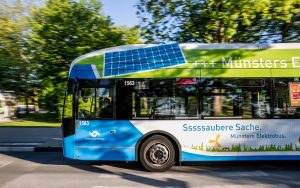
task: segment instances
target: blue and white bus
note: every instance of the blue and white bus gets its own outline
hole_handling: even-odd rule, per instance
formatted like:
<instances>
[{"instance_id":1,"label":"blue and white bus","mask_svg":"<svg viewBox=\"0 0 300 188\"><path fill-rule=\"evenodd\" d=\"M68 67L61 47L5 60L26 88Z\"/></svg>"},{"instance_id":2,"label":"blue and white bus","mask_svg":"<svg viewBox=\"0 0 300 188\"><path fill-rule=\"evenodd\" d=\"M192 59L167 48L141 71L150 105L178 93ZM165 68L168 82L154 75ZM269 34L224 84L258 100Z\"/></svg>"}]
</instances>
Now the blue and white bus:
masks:
<instances>
[{"instance_id":1,"label":"blue and white bus","mask_svg":"<svg viewBox=\"0 0 300 188\"><path fill-rule=\"evenodd\" d=\"M300 43L270 44L174 44L147 44L120 46L101 50L86 54L75 59L71 64L64 106L63 121L63 148L64 156L68 158L82 160L117 161L139 161L148 171L164 171L181 162L196 161L272 160L300 160Z\"/></svg>"}]
</instances>

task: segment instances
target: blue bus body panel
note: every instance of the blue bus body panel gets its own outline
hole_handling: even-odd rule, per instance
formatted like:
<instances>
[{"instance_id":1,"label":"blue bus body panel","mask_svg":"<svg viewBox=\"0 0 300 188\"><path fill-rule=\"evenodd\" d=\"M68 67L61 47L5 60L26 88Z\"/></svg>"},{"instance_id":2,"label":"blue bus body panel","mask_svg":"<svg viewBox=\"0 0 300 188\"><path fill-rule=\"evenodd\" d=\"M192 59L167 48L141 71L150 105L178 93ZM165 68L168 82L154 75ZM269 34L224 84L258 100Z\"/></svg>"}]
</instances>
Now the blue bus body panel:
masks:
<instances>
[{"instance_id":1,"label":"blue bus body panel","mask_svg":"<svg viewBox=\"0 0 300 188\"><path fill-rule=\"evenodd\" d=\"M64 156L68 158L73 159L75 158L75 135L70 135L72 136L68 136L63 139L63 152Z\"/></svg>"},{"instance_id":2,"label":"blue bus body panel","mask_svg":"<svg viewBox=\"0 0 300 188\"><path fill-rule=\"evenodd\" d=\"M253 160L300 160L300 152L296 142L294 151L276 151L240 152L212 152L192 150L184 148L184 142L191 141L200 142L196 139L189 137L192 133L187 134L183 132L176 130L177 127L175 121L172 121L168 129L165 128L168 126L167 121L164 121L164 128L161 127L162 122L155 121L140 121L118 120L77 120L76 123L75 135L65 137L63 141L64 149L64 156L72 159L89 160L124 161L133 161L137 160L136 149L137 144L144 135L154 130L163 130L179 138L185 136L184 139L179 139L182 148L181 155L181 161L185 162L192 161L233 161L238 160L242 161ZM282 138L284 139L292 137L295 131L291 133L286 133L286 136ZM263 141L268 144L270 140L262 139L259 141ZM295 121L290 125L298 124L300 121ZM268 126L269 131L275 127ZM199 139L203 138L203 132L201 138L199 135ZM213 138L214 134L210 137ZM296 130L296 136L298 134Z\"/></svg>"},{"instance_id":3,"label":"blue bus body panel","mask_svg":"<svg viewBox=\"0 0 300 188\"><path fill-rule=\"evenodd\" d=\"M142 137L142 133L138 131L135 127L130 121L126 120L100 120L102 121L92 120L87 121L83 120L76 120L75 153L75 159L88 160L98 160L121 161L136 161L135 151L135 147L138 140Z\"/></svg>"},{"instance_id":4,"label":"blue bus body panel","mask_svg":"<svg viewBox=\"0 0 300 188\"><path fill-rule=\"evenodd\" d=\"M70 72L69 78L72 79L76 79L74 78L81 79L96 79L96 77L93 70L92 66L90 64L86 64L80 65L77 64L73 66Z\"/></svg>"},{"instance_id":5,"label":"blue bus body panel","mask_svg":"<svg viewBox=\"0 0 300 188\"><path fill-rule=\"evenodd\" d=\"M201 161L233 161L238 160L238 156L211 156L196 154L191 153L182 151L182 161L184 162L188 162L188 161L192 162Z\"/></svg>"}]
</instances>

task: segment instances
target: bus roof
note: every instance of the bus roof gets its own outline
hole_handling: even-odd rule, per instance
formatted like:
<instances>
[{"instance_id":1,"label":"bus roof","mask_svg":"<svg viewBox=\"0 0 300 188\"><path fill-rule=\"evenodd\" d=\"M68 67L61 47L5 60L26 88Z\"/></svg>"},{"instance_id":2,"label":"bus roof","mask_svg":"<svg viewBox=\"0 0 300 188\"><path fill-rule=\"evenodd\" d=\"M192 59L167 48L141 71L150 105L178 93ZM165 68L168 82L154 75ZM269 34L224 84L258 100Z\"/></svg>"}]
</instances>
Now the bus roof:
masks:
<instances>
[{"instance_id":1,"label":"bus roof","mask_svg":"<svg viewBox=\"0 0 300 188\"><path fill-rule=\"evenodd\" d=\"M138 44L113 47L100 50L83 55L75 59L71 65L69 74L70 80L75 78L82 79L113 78L173 78L226 77L300 77L300 43L251 44L212 44L190 43L180 44L173 43L169 44Z\"/></svg>"}]
</instances>

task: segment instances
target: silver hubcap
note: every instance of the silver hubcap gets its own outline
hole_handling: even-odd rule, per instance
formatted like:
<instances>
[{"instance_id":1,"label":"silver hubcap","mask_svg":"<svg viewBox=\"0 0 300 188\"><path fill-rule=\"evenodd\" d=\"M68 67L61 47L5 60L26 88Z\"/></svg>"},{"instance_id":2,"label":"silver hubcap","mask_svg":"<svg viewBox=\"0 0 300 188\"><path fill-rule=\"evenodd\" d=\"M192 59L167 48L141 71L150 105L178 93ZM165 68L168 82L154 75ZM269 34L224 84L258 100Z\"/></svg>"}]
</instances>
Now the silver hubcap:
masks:
<instances>
[{"instance_id":1,"label":"silver hubcap","mask_svg":"<svg viewBox=\"0 0 300 188\"><path fill-rule=\"evenodd\" d=\"M152 146L151 147L149 150L149 158L151 163L160 165L165 163L168 160L169 156L169 151L167 147L166 146L159 143L160 144L156 144Z\"/></svg>"}]
</instances>

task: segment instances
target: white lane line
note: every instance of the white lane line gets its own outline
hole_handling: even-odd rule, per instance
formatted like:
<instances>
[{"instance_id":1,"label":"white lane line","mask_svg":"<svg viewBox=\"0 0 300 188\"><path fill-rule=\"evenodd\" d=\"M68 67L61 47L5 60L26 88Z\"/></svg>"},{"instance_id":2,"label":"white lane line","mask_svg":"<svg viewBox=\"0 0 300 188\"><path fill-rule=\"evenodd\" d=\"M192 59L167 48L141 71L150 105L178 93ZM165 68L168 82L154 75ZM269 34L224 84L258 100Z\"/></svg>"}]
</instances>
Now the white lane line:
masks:
<instances>
[{"instance_id":1,"label":"white lane line","mask_svg":"<svg viewBox=\"0 0 300 188\"><path fill-rule=\"evenodd\" d=\"M52 140L62 140L62 138L52 138Z\"/></svg>"},{"instance_id":2,"label":"white lane line","mask_svg":"<svg viewBox=\"0 0 300 188\"><path fill-rule=\"evenodd\" d=\"M34 151L35 149L35 147L39 146L43 143L39 143L33 142L32 143L26 142L27 143L19 142L10 143L6 142L3 142L1 143L0 141L0 152L4 152L17 151Z\"/></svg>"},{"instance_id":3,"label":"white lane line","mask_svg":"<svg viewBox=\"0 0 300 188\"><path fill-rule=\"evenodd\" d=\"M1 143L0 141L0 147L3 146L38 146L42 144L43 143Z\"/></svg>"}]
</instances>

